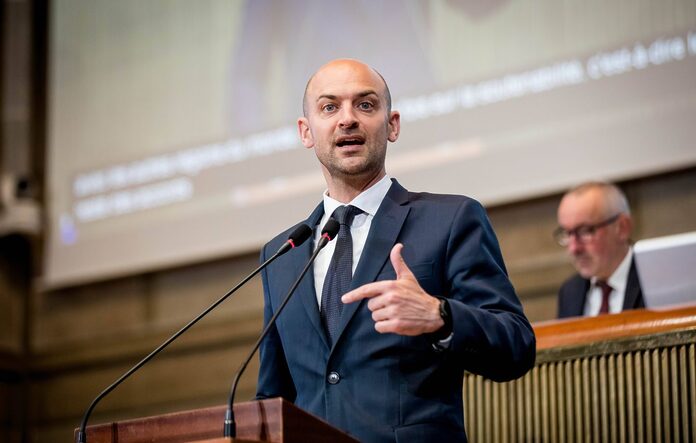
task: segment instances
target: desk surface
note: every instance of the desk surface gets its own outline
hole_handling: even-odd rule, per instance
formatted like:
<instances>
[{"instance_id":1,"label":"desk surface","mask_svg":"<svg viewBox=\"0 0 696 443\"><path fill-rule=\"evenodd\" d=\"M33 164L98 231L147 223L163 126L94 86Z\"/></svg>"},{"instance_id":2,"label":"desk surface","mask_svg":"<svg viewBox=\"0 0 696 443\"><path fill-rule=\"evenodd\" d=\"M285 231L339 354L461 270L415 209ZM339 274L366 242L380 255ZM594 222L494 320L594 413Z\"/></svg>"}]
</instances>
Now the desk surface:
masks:
<instances>
[{"instance_id":1,"label":"desk surface","mask_svg":"<svg viewBox=\"0 0 696 443\"><path fill-rule=\"evenodd\" d=\"M547 349L557 347L579 345L588 343L676 330L696 328L696 304L687 306L659 309L642 309L625 311L618 314L603 315L595 317L581 317L569 319L545 321L533 324L537 342L537 350Z\"/></svg>"}]
</instances>

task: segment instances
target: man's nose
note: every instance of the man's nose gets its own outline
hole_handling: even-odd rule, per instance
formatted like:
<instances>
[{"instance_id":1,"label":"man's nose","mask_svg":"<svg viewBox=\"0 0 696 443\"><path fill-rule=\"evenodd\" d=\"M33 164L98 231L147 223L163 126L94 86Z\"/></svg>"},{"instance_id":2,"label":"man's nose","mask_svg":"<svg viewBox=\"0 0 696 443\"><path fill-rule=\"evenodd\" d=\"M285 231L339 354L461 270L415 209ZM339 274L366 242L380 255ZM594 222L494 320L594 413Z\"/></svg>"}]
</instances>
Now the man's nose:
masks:
<instances>
[{"instance_id":1,"label":"man's nose","mask_svg":"<svg viewBox=\"0 0 696 443\"><path fill-rule=\"evenodd\" d=\"M346 106L341 109L339 117L339 123L338 121L339 126L343 129L349 129L354 127L357 125L358 121L355 114L355 110L350 106Z\"/></svg>"},{"instance_id":2,"label":"man's nose","mask_svg":"<svg viewBox=\"0 0 696 443\"><path fill-rule=\"evenodd\" d=\"M568 238L568 242L567 247L568 252L572 254L575 254L582 250L582 244L578 239L578 238L575 234L571 234Z\"/></svg>"}]
</instances>

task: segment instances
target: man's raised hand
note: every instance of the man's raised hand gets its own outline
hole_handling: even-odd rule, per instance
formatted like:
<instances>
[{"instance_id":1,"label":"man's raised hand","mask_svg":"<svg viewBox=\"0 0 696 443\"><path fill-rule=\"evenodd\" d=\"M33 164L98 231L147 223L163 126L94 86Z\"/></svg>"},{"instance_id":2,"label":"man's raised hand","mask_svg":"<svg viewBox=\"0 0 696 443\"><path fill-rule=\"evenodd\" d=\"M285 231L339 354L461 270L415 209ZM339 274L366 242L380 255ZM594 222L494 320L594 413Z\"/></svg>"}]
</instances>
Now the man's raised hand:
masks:
<instances>
[{"instance_id":1,"label":"man's raised hand","mask_svg":"<svg viewBox=\"0 0 696 443\"><path fill-rule=\"evenodd\" d=\"M372 313L372 317L375 322L375 329L381 333L393 333L412 336L438 331L444 324L439 312L440 301L423 290L401 255L403 245L399 243L392 248L390 255L390 259L396 274L396 279L369 283L347 293L342 296L343 303L352 303L364 299L369 299L367 305Z\"/></svg>"}]
</instances>

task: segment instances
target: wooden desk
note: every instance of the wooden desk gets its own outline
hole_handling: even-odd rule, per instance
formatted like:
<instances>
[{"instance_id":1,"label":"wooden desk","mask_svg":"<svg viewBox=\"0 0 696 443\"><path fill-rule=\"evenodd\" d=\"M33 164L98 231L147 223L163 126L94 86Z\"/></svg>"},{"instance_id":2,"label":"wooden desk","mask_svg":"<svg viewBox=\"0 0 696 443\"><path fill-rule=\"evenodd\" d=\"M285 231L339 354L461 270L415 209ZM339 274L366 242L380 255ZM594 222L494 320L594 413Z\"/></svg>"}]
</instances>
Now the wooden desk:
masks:
<instances>
[{"instance_id":1,"label":"wooden desk","mask_svg":"<svg viewBox=\"0 0 696 443\"><path fill-rule=\"evenodd\" d=\"M470 374L464 376L465 420L470 440L478 442L533 442L696 441L696 305L666 310L638 310L605 316L541 322L533 325L537 339L537 365L524 378L508 383L495 383Z\"/></svg>"}]
</instances>

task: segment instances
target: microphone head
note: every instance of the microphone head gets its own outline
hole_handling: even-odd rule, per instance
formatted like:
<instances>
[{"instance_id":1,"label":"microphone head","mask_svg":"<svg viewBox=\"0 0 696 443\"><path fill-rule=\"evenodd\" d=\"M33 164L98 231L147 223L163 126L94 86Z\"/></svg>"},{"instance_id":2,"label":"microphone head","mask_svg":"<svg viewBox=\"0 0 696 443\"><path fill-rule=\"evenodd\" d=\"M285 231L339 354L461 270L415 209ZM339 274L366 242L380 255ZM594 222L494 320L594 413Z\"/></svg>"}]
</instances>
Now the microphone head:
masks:
<instances>
[{"instance_id":1,"label":"microphone head","mask_svg":"<svg viewBox=\"0 0 696 443\"><path fill-rule=\"evenodd\" d=\"M292 245L293 248L298 246L305 242L312 234L312 230L306 223L302 223L292 232L288 238L288 242Z\"/></svg>"},{"instance_id":2,"label":"microphone head","mask_svg":"<svg viewBox=\"0 0 696 443\"><path fill-rule=\"evenodd\" d=\"M322 230L321 235L323 237L328 237L329 241L333 239L337 234L340 228L340 225L338 221L332 217L327 221Z\"/></svg>"}]
</instances>

